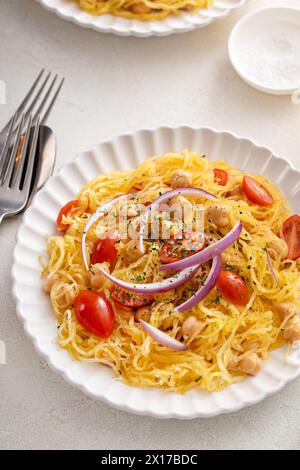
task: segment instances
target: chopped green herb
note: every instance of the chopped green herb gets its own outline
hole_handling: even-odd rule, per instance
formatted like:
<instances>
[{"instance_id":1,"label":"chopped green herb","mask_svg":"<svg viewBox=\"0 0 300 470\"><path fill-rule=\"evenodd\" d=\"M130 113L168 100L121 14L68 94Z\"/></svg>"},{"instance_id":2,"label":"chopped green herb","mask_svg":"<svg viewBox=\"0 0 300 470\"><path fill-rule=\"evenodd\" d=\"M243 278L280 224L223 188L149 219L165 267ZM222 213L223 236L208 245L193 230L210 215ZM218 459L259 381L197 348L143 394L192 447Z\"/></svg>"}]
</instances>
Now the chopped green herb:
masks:
<instances>
[{"instance_id":1,"label":"chopped green herb","mask_svg":"<svg viewBox=\"0 0 300 470\"><path fill-rule=\"evenodd\" d=\"M217 295L217 297L215 299L211 300L211 303L217 305L219 302L220 304L221 298L222 300L222 295Z\"/></svg>"}]
</instances>

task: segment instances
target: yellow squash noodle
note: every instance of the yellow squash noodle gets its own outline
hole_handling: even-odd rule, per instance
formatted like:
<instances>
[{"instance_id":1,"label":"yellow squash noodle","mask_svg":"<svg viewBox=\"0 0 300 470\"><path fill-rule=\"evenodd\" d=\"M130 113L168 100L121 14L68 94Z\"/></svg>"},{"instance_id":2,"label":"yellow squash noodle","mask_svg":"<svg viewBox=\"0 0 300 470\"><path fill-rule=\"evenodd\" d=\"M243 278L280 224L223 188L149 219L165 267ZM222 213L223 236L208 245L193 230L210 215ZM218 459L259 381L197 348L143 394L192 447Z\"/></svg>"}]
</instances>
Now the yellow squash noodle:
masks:
<instances>
[{"instance_id":1,"label":"yellow squash noodle","mask_svg":"<svg viewBox=\"0 0 300 470\"><path fill-rule=\"evenodd\" d=\"M289 301L299 307L299 275L295 261L273 257L272 264L281 288L276 285L267 262L266 247L271 240L276 239L283 222L290 214L290 210L280 190L262 175L253 175L273 195L274 203L268 206L260 206L251 203L242 192L231 196L229 192L241 184L244 174L224 161L213 162L204 156L188 151L149 158L134 170L101 175L84 186L79 195L80 210L65 216L64 221L68 228L64 234L48 237L48 258L41 276L55 279L50 292L51 302L58 321L58 343L69 352L74 359L99 363L111 367L115 375L128 384L138 387L159 387L182 393L194 387L213 392L242 379L244 374L229 367L233 352L242 359L251 348L263 360L267 359L269 351L285 343L282 333L284 323L278 317L275 310L276 304ZM81 290L90 288L89 274L84 268L80 249L83 230L91 214L105 202L123 194L136 193L139 202L153 201L163 189L169 188L173 172L179 168L192 173L192 186L199 187L216 195L220 202L232 208L229 214L231 228L239 219L243 224L243 230L239 239L223 253L223 268L240 274L248 287L250 295L247 305L239 306L227 301L215 287L207 297L190 311L179 314L172 306L180 304L196 291L210 269L210 263L205 263L198 277L169 292L155 295L155 300L150 307L149 322L156 327L164 330L172 337L182 341L181 328L184 321L190 314L195 316L205 325L200 334L186 342L189 350L178 352L158 344L144 331L133 313L116 308L116 327L108 339L102 339L84 329L76 319L72 299ZM140 280L151 282L166 278L170 274L160 271L159 240L149 243L150 251L131 262L126 257L126 239L118 243L118 259L112 275L127 281ZM209 232L212 238L219 239L228 232L228 228L217 228L207 219L204 228ZM229 176L227 184L221 187L214 177L214 168L226 170ZM89 260L91 246L98 239L94 225L87 234L87 256ZM98 290L109 298L112 284L106 279ZM213 201L203 200L205 208L212 206ZM93 7L103 2L82 2ZM187 197L192 204L193 197Z\"/></svg>"},{"instance_id":2,"label":"yellow squash noodle","mask_svg":"<svg viewBox=\"0 0 300 470\"><path fill-rule=\"evenodd\" d=\"M170 15L177 14L177 15L185 11L190 11L195 12L203 8L209 7L213 2L213 0L143 0L145 1L137 0L75 0L82 9L94 15L109 14L129 19L138 19L144 21L163 19Z\"/></svg>"}]
</instances>

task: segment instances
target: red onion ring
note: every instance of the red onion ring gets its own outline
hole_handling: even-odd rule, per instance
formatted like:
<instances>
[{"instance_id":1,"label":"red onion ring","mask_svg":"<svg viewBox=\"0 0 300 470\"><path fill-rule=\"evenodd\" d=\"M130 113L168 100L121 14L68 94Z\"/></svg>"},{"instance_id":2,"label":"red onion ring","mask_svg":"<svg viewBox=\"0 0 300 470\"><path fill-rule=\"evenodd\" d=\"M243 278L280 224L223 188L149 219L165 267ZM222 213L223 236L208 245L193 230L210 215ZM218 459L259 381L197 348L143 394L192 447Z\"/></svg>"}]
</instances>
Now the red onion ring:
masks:
<instances>
[{"instance_id":1,"label":"red onion ring","mask_svg":"<svg viewBox=\"0 0 300 470\"><path fill-rule=\"evenodd\" d=\"M278 287L280 287L280 285L277 277L274 271L274 270L270 256L267 250L266 252L267 260L270 271L273 278Z\"/></svg>"},{"instance_id":2,"label":"red onion ring","mask_svg":"<svg viewBox=\"0 0 300 470\"><path fill-rule=\"evenodd\" d=\"M143 241L145 230L147 223L149 214L153 208L166 200L170 199L173 197L180 195L188 195L201 197L210 200L216 200L217 198L216 196L202 189L193 187L181 187L183 188L178 188L168 191L160 196L151 203L146 210L141 219L140 228L140 235L139 239L140 251L144 254L144 245Z\"/></svg>"},{"instance_id":3,"label":"red onion ring","mask_svg":"<svg viewBox=\"0 0 300 470\"><path fill-rule=\"evenodd\" d=\"M99 269L106 278L116 285L126 290L142 294L156 294L169 291L178 287L193 278L200 266L194 266L183 271L179 272L174 276L159 282L149 283L141 284L143 283L131 283L117 278L108 273L103 269L100 266Z\"/></svg>"},{"instance_id":4,"label":"red onion ring","mask_svg":"<svg viewBox=\"0 0 300 470\"><path fill-rule=\"evenodd\" d=\"M189 281L196 273L198 269L198 266L194 266L185 270L168 279L159 282L146 284L133 284L119 279L113 276L100 267L100 270L104 276L116 285L127 290L138 293L159 293L168 291L176 288L185 282ZM103 204L100 208L98 208L90 218L84 229L81 244L82 256L86 270L89 269L85 253L85 244L87 233L91 226L111 208L115 203L133 195L132 192L131 194L120 196Z\"/></svg>"},{"instance_id":5,"label":"red onion ring","mask_svg":"<svg viewBox=\"0 0 300 470\"><path fill-rule=\"evenodd\" d=\"M176 310L181 313L188 310L192 309L195 305L202 301L215 286L219 276L221 270L222 264L222 260L220 255L218 255L213 258L210 272L206 279L204 283L197 292L186 301L182 304L177 307L176 306Z\"/></svg>"},{"instance_id":6,"label":"red onion ring","mask_svg":"<svg viewBox=\"0 0 300 470\"><path fill-rule=\"evenodd\" d=\"M242 223L239 221L233 228L230 232L221 239L212 245L199 252L184 259L175 262L160 266L160 270L171 271L176 271L184 269L196 265L200 265L214 257L218 256L223 251L231 245L238 239L243 227Z\"/></svg>"},{"instance_id":7,"label":"red onion ring","mask_svg":"<svg viewBox=\"0 0 300 470\"><path fill-rule=\"evenodd\" d=\"M81 242L81 248L82 256L85 268L88 270L89 268L86 257L85 250L85 246L86 238L88 231L93 224L101 217L105 215L112 206L117 202L127 198L134 195L134 193L130 193L130 194L119 196L105 203L96 210L91 216L84 228L82 237Z\"/></svg>"},{"instance_id":8,"label":"red onion ring","mask_svg":"<svg viewBox=\"0 0 300 470\"><path fill-rule=\"evenodd\" d=\"M146 322L140 319L140 323L144 330L157 342L162 345L178 351L183 351L188 349L187 346L163 332L157 328Z\"/></svg>"}]
</instances>

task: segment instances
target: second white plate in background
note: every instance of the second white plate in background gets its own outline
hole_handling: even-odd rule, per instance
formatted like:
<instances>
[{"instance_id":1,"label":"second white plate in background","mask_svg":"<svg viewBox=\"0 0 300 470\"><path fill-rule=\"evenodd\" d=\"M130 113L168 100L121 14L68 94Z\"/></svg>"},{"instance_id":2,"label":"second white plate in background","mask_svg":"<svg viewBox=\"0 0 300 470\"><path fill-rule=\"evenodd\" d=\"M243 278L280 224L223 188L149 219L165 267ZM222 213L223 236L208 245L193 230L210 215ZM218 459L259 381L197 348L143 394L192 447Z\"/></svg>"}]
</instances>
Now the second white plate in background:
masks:
<instances>
[{"instance_id":1,"label":"second white plate in background","mask_svg":"<svg viewBox=\"0 0 300 470\"><path fill-rule=\"evenodd\" d=\"M244 4L248 0L215 0L212 6L208 9L202 9L195 14L185 13L168 17L160 21L141 21L134 19L129 20L124 18L110 15L106 15L94 16L82 10L76 3L71 0L36 0L46 8L52 11L64 19L74 22L80 26L93 29L103 33L111 33L122 36L135 36L139 37L158 36L166 36L174 33L185 32L198 28L206 26L219 19L225 18L230 13Z\"/></svg>"}]
</instances>

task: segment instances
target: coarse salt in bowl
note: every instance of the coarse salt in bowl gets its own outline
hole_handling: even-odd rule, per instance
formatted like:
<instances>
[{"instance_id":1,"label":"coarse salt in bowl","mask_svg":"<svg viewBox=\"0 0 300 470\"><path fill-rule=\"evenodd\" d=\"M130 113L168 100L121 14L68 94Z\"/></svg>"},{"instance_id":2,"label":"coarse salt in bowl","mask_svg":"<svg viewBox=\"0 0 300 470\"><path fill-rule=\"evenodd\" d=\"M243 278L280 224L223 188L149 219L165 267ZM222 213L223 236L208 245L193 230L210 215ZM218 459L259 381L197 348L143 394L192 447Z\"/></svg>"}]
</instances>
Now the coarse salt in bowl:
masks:
<instances>
[{"instance_id":1,"label":"coarse salt in bowl","mask_svg":"<svg viewBox=\"0 0 300 470\"><path fill-rule=\"evenodd\" d=\"M268 93L284 95L293 93L300 89L300 9L274 7L256 11L243 18L234 28L230 36L228 49L231 62L238 75L247 83L257 89Z\"/></svg>"}]
</instances>

